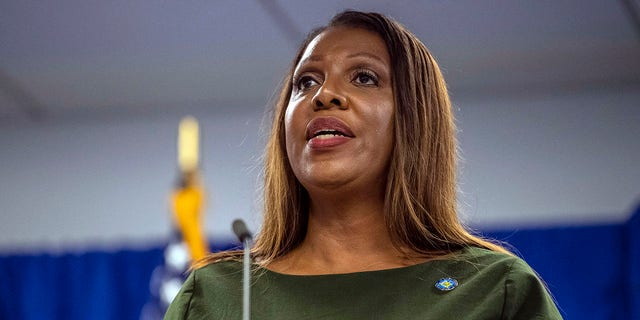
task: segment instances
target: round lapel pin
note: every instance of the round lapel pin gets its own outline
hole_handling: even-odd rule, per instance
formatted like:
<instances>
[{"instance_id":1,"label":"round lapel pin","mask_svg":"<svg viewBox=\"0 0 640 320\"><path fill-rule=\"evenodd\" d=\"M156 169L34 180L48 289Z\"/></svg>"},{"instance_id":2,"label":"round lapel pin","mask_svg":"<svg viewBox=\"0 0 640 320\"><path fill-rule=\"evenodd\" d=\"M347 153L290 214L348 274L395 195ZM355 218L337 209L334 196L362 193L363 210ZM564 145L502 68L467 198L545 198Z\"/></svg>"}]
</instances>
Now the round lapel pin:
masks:
<instances>
[{"instance_id":1,"label":"round lapel pin","mask_svg":"<svg viewBox=\"0 0 640 320\"><path fill-rule=\"evenodd\" d=\"M452 278L447 277L442 279L438 280L435 285L436 288L442 291L448 291L452 290L458 286L458 281Z\"/></svg>"}]
</instances>

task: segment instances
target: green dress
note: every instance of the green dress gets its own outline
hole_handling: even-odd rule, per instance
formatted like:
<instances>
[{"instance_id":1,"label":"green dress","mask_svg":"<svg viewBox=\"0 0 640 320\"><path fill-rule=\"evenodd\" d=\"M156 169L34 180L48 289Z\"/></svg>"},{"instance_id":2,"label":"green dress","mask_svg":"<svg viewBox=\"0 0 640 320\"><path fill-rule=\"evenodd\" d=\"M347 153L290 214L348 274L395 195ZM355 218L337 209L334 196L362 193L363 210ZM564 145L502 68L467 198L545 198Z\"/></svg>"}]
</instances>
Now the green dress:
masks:
<instances>
[{"instance_id":1,"label":"green dress","mask_svg":"<svg viewBox=\"0 0 640 320\"><path fill-rule=\"evenodd\" d=\"M465 248L449 260L435 260L407 267L393 269L342 274L301 276L281 274L264 269L254 270L252 274L251 319L481 319L562 319L554 302L543 284L529 266L519 258L478 248ZM238 262L218 262L199 269L191 274L167 311L164 319L241 319L242 309L242 264Z\"/></svg>"}]
</instances>

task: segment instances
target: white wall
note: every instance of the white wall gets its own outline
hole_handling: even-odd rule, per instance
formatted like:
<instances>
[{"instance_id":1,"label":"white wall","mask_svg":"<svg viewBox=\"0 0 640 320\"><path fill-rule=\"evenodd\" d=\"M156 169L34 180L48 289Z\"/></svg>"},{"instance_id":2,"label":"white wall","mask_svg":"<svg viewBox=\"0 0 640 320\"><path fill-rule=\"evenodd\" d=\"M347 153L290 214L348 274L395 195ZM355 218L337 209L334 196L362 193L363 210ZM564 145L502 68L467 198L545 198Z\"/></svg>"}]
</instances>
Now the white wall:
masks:
<instances>
[{"instance_id":1,"label":"white wall","mask_svg":"<svg viewBox=\"0 0 640 320\"><path fill-rule=\"evenodd\" d=\"M461 211L466 220L475 226L486 228L617 222L625 219L640 199L640 105L640 87L621 90L503 98L454 97L464 160L461 170ZM101 246L132 246L163 240L170 231L168 199L176 175L175 150L178 116L164 115L126 119L45 121L40 123L0 125L0 251L35 250L52 250ZM211 111L198 115L204 136L203 158L204 180L209 192L209 203L205 227L210 237L230 237L230 222L237 217L245 218L254 229L258 226L257 180L260 170L262 108L234 111Z\"/></svg>"},{"instance_id":2,"label":"white wall","mask_svg":"<svg viewBox=\"0 0 640 320\"><path fill-rule=\"evenodd\" d=\"M456 100L463 160L461 181L463 212L472 223L486 228L527 225L582 224L623 221L640 202L640 89L636 87L601 91L493 99Z\"/></svg>"},{"instance_id":3,"label":"white wall","mask_svg":"<svg viewBox=\"0 0 640 320\"><path fill-rule=\"evenodd\" d=\"M170 230L169 197L177 175L176 152L177 128L180 116L167 116L121 120L44 123L24 127L4 126L0 129L0 180L0 250L12 250L16 248L41 248L56 249L71 246L119 245L133 241L157 241L168 235ZM203 178L209 193L206 227L211 237L228 234L233 217L242 216L252 223L251 213L256 212L254 193L258 172L258 137L262 111L252 112L210 114L199 117L203 138Z\"/></svg>"}]
</instances>

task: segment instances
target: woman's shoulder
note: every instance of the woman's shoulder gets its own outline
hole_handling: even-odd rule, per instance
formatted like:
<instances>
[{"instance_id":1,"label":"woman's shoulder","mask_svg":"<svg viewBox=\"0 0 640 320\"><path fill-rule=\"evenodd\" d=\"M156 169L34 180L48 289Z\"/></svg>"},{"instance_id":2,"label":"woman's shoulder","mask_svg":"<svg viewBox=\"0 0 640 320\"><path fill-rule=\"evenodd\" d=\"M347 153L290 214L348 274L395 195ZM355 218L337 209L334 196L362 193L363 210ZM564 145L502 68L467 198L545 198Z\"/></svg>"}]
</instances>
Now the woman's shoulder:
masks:
<instances>
[{"instance_id":1,"label":"woman's shoulder","mask_svg":"<svg viewBox=\"0 0 640 320\"><path fill-rule=\"evenodd\" d=\"M435 271L434 269L449 276L458 278L464 284L467 289L472 288L478 292L483 292L482 288L487 289L500 287L505 288L507 284L515 282L520 283L533 281L542 283L535 271L522 259L514 255L502 252L499 252L477 247L467 247L442 260L438 261L431 265L427 264L424 266L425 270Z\"/></svg>"},{"instance_id":2,"label":"woman's shoulder","mask_svg":"<svg viewBox=\"0 0 640 320\"><path fill-rule=\"evenodd\" d=\"M483 248L470 246L463 249L451 256L450 261L454 261L456 264L465 265L477 271L485 269L495 269L493 268L503 269L506 271L518 274L522 274L523 273L536 275L535 271L521 258L514 254L495 251Z\"/></svg>"},{"instance_id":3,"label":"woman's shoulder","mask_svg":"<svg viewBox=\"0 0 640 320\"><path fill-rule=\"evenodd\" d=\"M513 254L502 252L496 251L480 247L474 246L469 246L464 248L457 252L455 256L462 258L466 260L471 259L471 260L482 261L488 263L496 262L501 263L508 263L509 261L513 261L513 259L520 259Z\"/></svg>"},{"instance_id":4,"label":"woman's shoulder","mask_svg":"<svg viewBox=\"0 0 640 320\"><path fill-rule=\"evenodd\" d=\"M500 252L478 247L468 247L461 252L461 258L468 263L486 267L493 266L502 268L506 268L511 276L520 276L533 275L534 277L538 277L538 275L525 260L515 254Z\"/></svg>"},{"instance_id":5,"label":"woman's shoulder","mask_svg":"<svg viewBox=\"0 0 640 320\"><path fill-rule=\"evenodd\" d=\"M472 291L483 292L480 288L499 289L504 297L503 316L509 319L562 319L544 282L534 270L520 257L510 254L498 252L476 247L470 247L462 250L454 260L464 282Z\"/></svg>"},{"instance_id":6,"label":"woman's shoulder","mask_svg":"<svg viewBox=\"0 0 640 320\"><path fill-rule=\"evenodd\" d=\"M226 303L230 299L240 297L241 293L242 269L242 263L235 261L221 261L207 264L196 269L191 272L184 283L165 314L165 319L188 319L192 317L199 318L201 310L207 310L210 308L215 308L222 303Z\"/></svg>"},{"instance_id":7,"label":"woman's shoulder","mask_svg":"<svg viewBox=\"0 0 640 320\"><path fill-rule=\"evenodd\" d=\"M515 264L527 264L521 258L509 253L495 251L479 247L469 246L437 260L443 260L444 264L454 268L469 269L475 272L481 271L487 269L508 269Z\"/></svg>"},{"instance_id":8,"label":"woman's shoulder","mask_svg":"<svg viewBox=\"0 0 640 320\"><path fill-rule=\"evenodd\" d=\"M194 285L200 285L207 282L213 281L219 283L222 281L234 281L242 278L242 270L243 266L241 262L233 260L223 261L213 262L193 270L189 276L190 280L194 282Z\"/></svg>"}]
</instances>

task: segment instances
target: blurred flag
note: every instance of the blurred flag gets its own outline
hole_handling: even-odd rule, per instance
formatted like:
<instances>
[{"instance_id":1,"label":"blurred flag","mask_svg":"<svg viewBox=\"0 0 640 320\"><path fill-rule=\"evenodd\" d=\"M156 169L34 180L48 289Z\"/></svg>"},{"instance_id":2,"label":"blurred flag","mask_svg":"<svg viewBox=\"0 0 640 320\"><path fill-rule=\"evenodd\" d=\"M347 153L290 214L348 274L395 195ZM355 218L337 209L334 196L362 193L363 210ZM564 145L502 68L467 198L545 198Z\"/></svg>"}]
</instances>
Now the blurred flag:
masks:
<instances>
[{"instance_id":1,"label":"blurred flag","mask_svg":"<svg viewBox=\"0 0 640 320\"><path fill-rule=\"evenodd\" d=\"M151 299L144 307L141 314L141 320L149 320L162 319L167 308L179 291L186 277L190 262L204 257L210 251L202 230L202 216L204 204L204 192L201 182L199 168L199 128L197 120L192 117L184 117L180 123L178 139L178 151L179 179L171 198L173 217L173 230L171 238L164 252L164 264L156 268L153 273L150 282Z\"/></svg>"}]
</instances>

